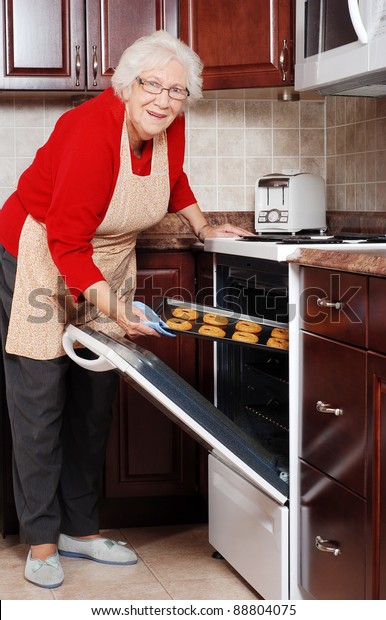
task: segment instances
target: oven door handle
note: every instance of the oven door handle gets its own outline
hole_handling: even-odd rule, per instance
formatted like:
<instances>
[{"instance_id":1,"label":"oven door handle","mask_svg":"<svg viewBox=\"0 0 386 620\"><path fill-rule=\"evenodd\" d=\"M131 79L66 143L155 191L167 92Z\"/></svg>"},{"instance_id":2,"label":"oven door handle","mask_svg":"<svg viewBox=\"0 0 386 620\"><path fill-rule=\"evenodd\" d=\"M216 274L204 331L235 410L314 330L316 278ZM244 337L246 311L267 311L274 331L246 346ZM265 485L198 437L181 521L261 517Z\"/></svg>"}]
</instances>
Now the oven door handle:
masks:
<instances>
[{"instance_id":1,"label":"oven door handle","mask_svg":"<svg viewBox=\"0 0 386 620\"><path fill-rule=\"evenodd\" d=\"M85 369L97 372L101 372L119 369L125 372L127 364L106 345L73 325L68 325L63 335L62 341L63 347L68 356L80 366ZM92 360L85 359L77 355L74 348L76 342L86 347L99 357Z\"/></svg>"}]
</instances>

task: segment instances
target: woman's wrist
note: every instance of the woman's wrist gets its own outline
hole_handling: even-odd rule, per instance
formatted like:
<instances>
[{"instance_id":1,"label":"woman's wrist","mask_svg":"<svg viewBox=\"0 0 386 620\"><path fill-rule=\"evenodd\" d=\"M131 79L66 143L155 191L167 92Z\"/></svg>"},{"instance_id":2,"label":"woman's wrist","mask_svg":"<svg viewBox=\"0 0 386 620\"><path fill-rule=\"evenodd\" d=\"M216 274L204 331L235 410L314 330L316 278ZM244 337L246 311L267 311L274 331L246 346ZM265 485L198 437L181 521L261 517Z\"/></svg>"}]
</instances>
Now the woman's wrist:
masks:
<instances>
[{"instance_id":1,"label":"woman's wrist","mask_svg":"<svg viewBox=\"0 0 386 620\"><path fill-rule=\"evenodd\" d=\"M200 228L196 234L197 239L201 242L203 242L203 240L201 236L204 229L210 226L211 225L207 223L200 227Z\"/></svg>"}]
</instances>

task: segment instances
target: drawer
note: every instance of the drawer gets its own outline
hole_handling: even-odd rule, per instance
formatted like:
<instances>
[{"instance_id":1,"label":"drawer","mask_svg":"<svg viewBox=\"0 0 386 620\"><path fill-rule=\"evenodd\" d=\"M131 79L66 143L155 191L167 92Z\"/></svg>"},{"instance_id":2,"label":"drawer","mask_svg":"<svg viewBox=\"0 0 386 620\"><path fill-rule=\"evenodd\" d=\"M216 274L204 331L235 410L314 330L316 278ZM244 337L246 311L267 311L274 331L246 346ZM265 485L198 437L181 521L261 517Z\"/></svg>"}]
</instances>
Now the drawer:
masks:
<instances>
[{"instance_id":1,"label":"drawer","mask_svg":"<svg viewBox=\"0 0 386 620\"><path fill-rule=\"evenodd\" d=\"M386 345L385 312L386 288L386 278L369 277L369 327L368 331L369 345L369 350L377 351L386 354Z\"/></svg>"},{"instance_id":2,"label":"drawer","mask_svg":"<svg viewBox=\"0 0 386 620\"><path fill-rule=\"evenodd\" d=\"M305 460L365 496L365 473L366 425L366 352L361 350L314 335L303 332L301 336L302 365L303 371L300 455Z\"/></svg>"},{"instance_id":3,"label":"drawer","mask_svg":"<svg viewBox=\"0 0 386 620\"><path fill-rule=\"evenodd\" d=\"M279 504L223 462L211 454L209 458L209 542L230 564L265 600L288 600L288 534L289 528L288 507Z\"/></svg>"},{"instance_id":4,"label":"drawer","mask_svg":"<svg viewBox=\"0 0 386 620\"><path fill-rule=\"evenodd\" d=\"M300 462L300 486L301 490L300 517L300 585L317 600L344 600L365 599L366 559L365 537L366 533L366 504L364 500L324 475L305 464ZM336 550L337 555L332 551ZM319 548L316 544L317 539Z\"/></svg>"},{"instance_id":5,"label":"drawer","mask_svg":"<svg viewBox=\"0 0 386 620\"><path fill-rule=\"evenodd\" d=\"M322 269L306 267L301 269L301 294L300 307L301 311L300 324L303 329L361 347L366 347L367 341L366 333L367 319L367 276Z\"/></svg>"}]
</instances>

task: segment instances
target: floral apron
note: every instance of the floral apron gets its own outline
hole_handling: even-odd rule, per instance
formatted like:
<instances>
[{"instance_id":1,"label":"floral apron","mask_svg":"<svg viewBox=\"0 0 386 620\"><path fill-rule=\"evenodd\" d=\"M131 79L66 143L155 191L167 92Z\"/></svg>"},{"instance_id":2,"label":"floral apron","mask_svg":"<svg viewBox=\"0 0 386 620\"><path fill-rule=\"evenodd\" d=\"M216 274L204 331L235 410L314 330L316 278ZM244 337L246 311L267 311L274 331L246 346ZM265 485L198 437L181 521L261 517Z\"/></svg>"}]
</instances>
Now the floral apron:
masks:
<instances>
[{"instance_id":1,"label":"floral apron","mask_svg":"<svg viewBox=\"0 0 386 620\"><path fill-rule=\"evenodd\" d=\"M10 353L41 360L57 358L65 354L62 344L62 337L66 324L89 325L95 330L123 335L124 331L112 320L98 312L96 307L87 302L75 303L52 259L48 246L45 226L28 216L22 230L20 239L16 278L6 349ZM136 261L135 250L136 240L139 232L159 222L167 212L170 193L166 131L154 137L151 171L149 176L137 176L132 173L131 159L126 126L124 121L121 145L121 163L115 190L105 217L97 229L93 241L93 260L118 298L130 303L134 296L136 284Z\"/></svg>"}]
</instances>

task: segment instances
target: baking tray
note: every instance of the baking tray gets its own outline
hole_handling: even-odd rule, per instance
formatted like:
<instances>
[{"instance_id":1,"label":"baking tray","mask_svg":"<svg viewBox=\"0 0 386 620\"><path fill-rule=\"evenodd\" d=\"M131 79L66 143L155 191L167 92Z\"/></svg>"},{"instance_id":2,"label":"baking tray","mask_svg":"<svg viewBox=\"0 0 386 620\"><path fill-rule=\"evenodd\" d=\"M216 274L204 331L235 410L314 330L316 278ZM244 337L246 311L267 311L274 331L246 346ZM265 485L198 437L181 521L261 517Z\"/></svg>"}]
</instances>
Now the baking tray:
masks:
<instances>
[{"instance_id":1,"label":"baking tray","mask_svg":"<svg viewBox=\"0 0 386 620\"><path fill-rule=\"evenodd\" d=\"M268 346L267 342L271 335L273 328L278 327L288 329L288 324L271 321L233 312L216 307L205 306L181 301L171 298L165 297L161 304L155 311L165 322L174 315L172 313L175 308L195 309L199 314L197 319L189 321L192 325L192 329L187 331L175 330L167 327L172 333L201 338L214 341L231 343L235 345L272 350L279 352L288 353L288 349L284 349ZM245 320L259 324L263 328L261 332L257 334L259 339L258 343L248 343L232 339L236 323L241 320ZM198 330L204 323L203 318L205 313L212 313L229 318L227 326L220 326L225 332L225 337L216 337L208 335L200 334Z\"/></svg>"}]
</instances>

